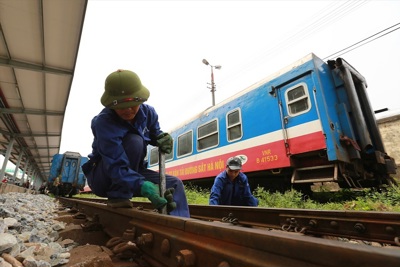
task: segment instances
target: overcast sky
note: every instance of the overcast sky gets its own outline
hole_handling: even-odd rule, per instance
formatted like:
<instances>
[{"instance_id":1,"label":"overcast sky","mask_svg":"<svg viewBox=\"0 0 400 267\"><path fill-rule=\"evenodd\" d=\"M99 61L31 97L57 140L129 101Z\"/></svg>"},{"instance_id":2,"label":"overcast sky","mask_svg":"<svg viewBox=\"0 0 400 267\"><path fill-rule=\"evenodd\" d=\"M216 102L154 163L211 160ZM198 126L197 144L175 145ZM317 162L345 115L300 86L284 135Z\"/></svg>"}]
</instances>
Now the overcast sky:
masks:
<instances>
[{"instance_id":1,"label":"overcast sky","mask_svg":"<svg viewBox=\"0 0 400 267\"><path fill-rule=\"evenodd\" d=\"M211 68L202 63L202 59L207 59L211 65L222 65L221 70L213 70L216 86L215 98L218 103L312 52L324 60L342 57L366 78L370 100L374 110L385 108L396 110L400 108L398 97L400 68L400 29L400 1L143 1L89 0L75 73L64 122L60 152L75 151L85 156L91 152L92 135L89 121L102 110L100 98L104 90L104 80L108 74L118 69L127 69L136 72L151 94L148 103L157 109L162 129L167 131L212 105L212 95L208 87L211 80ZM334 54L349 47L353 50L344 54Z\"/></svg>"}]
</instances>

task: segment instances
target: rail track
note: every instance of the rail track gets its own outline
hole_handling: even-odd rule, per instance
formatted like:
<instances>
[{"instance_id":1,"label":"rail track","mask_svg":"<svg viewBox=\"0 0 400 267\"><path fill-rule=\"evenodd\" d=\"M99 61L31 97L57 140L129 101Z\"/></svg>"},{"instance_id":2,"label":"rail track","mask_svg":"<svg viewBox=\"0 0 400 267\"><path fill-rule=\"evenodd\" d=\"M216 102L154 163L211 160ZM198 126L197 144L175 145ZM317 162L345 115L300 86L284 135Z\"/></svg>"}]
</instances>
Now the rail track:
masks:
<instances>
[{"instance_id":1,"label":"rail track","mask_svg":"<svg viewBox=\"0 0 400 267\"><path fill-rule=\"evenodd\" d=\"M400 231L400 213L348 212L283 209L247 208L224 206L190 206L192 218L183 218L161 214L151 209L150 203L134 202L135 209L112 209L107 207L100 198L93 201L74 198L59 198L60 202L75 212L75 216L85 218L84 231L101 230L105 232L112 242L126 242L128 235L131 242L154 267L171 266L183 267L188 266L227 267L242 266L246 267L259 266L382 266L382 262L389 266L400 266L400 249L394 246L399 244L398 238ZM385 243L385 247L375 247L361 243L357 244L316 237L334 236L350 239L354 238Z\"/></svg>"}]
</instances>

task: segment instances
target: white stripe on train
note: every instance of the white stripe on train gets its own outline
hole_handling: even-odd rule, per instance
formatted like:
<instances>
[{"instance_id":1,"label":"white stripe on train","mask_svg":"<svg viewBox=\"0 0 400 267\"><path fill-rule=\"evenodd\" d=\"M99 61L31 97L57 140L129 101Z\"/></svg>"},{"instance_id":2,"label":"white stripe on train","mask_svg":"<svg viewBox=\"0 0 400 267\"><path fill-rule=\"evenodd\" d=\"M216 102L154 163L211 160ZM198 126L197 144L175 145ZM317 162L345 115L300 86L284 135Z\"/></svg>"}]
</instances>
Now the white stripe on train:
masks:
<instances>
[{"instance_id":1,"label":"white stripe on train","mask_svg":"<svg viewBox=\"0 0 400 267\"><path fill-rule=\"evenodd\" d=\"M258 146L262 144L272 143L278 141L283 140L283 134L282 130L278 130L273 132L268 133L255 137L237 142L226 146L213 149L200 153L193 154L193 155L172 161L166 161L166 168L174 167L189 163L206 159L222 154L227 154L253 147ZM319 120L315 120L313 121L307 122L287 129L287 135L289 138L293 138L302 136L322 131L321 124ZM158 170L158 164L149 168L153 170Z\"/></svg>"}]
</instances>

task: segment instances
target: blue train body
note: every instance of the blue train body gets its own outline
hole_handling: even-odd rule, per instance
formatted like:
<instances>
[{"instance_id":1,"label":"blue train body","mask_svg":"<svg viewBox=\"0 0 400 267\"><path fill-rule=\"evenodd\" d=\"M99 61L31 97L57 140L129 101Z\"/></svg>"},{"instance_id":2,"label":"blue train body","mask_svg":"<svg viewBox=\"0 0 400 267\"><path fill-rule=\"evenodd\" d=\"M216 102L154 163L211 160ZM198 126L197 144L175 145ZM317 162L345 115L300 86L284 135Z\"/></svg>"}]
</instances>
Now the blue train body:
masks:
<instances>
[{"instance_id":1,"label":"blue train body","mask_svg":"<svg viewBox=\"0 0 400 267\"><path fill-rule=\"evenodd\" d=\"M386 153L366 91L367 84L363 76L342 58L325 62L312 53L300 60L218 104L209 108L170 131L175 143L172 153L166 156L166 173L177 176L186 181L212 180L218 173L225 169L226 159L232 156L242 157L244 172L254 181L262 185L271 185L275 183L285 187L294 185L308 187L315 182L336 182L342 187L369 187L394 182L390 175L396 173L396 165L393 159ZM158 148L149 147L148 154L149 168L158 170Z\"/></svg>"},{"instance_id":2,"label":"blue train body","mask_svg":"<svg viewBox=\"0 0 400 267\"><path fill-rule=\"evenodd\" d=\"M67 196L71 197L71 196L76 194L83 190L86 184L86 178L82 171L81 167L84 163L88 161L88 157L82 157L79 153L67 151L63 154L55 154L53 157L50 172L48 179L48 186L50 191L56 195Z\"/></svg>"}]
</instances>

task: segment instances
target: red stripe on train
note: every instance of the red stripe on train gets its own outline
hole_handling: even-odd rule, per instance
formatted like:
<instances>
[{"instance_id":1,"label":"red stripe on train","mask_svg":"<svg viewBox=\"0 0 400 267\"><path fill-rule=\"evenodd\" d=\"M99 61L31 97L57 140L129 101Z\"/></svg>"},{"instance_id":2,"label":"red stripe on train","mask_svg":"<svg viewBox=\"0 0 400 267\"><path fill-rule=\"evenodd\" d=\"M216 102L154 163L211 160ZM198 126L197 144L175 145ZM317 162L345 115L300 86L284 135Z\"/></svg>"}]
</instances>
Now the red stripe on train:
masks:
<instances>
[{"instance_id":1,"label":"red stripe on train","mask_svg":"<svg viewBox=\"0 0 400 267\"><path fill-rule=\"evenodd\" d=\"M290 166L290 162L288 152L292 155L326 148L325 140L322 132L316 132L311 134L305 135L288 140L288 151L283 140L243 149L232 153L223 154L181 165L172 167L168 167L166 163L166 173L178 177L183 180L187 180L208 177L214 177L226 168L226 159L232 156L238 156L242 158L243 164L243 172L250 172L288 167Z\"/></svg>"}]
</instances>

